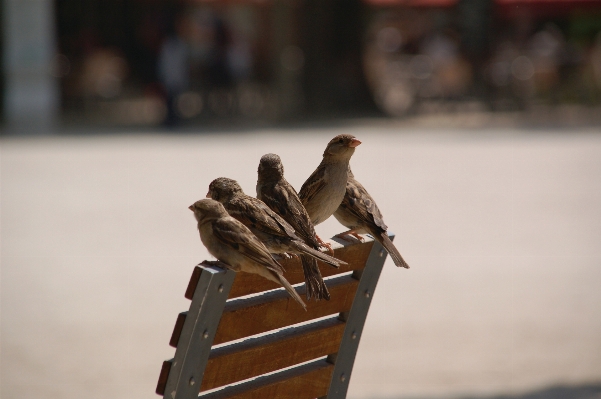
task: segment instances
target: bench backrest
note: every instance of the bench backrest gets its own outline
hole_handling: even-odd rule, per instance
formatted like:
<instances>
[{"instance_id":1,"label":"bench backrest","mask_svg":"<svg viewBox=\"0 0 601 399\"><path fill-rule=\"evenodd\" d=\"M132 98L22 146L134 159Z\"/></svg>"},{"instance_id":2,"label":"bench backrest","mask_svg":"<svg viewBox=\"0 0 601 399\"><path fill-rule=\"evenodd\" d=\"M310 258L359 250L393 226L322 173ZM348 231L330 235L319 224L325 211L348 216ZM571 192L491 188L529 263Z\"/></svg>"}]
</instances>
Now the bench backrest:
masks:
<instances>
[{"instance_id":1,"label":"bench backrest","mask_svg":"<svg viewBox=\"0 0 601 399\"><path fill-rule=\"evenodd\" d=\"M201 264L195 267L185 295L191 302L189 311L179 314L170 342L176 349L174 358L164 362L159 379L156 392L168 399L216 398L345 398L357 349L368 310L387 254L383 247L366 235L364 243L335 240L332 244L336 257L349 263L337 269L321 263L320 267L331 295L331 300L307 301L307 311L303 310L285 291L272 282L253 274L239 273ZM285 276L292 285L305 282L299 259L289 259L281 262L286 271ZM304 284L294 288L304 297Z\"/></svg>"}]
</instances>

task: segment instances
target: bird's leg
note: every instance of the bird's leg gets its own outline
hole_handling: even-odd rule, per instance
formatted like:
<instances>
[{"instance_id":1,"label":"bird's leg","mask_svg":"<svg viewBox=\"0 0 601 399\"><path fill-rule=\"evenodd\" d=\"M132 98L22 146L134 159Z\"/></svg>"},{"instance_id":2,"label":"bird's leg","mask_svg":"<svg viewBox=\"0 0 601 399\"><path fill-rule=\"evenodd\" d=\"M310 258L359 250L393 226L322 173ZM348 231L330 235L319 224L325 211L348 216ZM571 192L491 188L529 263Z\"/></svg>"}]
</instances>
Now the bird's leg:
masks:
<instances>
[{"instance_id":1,"label":"bird's leg","mask_svg":"<svg viewBox=\"0 0 601 399\"><path fill-rule=\"evenodd\" d=\"M365 241L363 240L365 239L356 232L356 231L351 229L351 230L337 234L336 237L347 240L348 242L348 237L350 236L354 236L353 237L361 242Z\"/></svg>"},{"instance_id":2,"label":"bird's leg","mask_svg":"<svg viewBox=\"0 0 601 399\"><path fill-rule=\"evenodd\" d=\"M321 247L326 247L331 255L334 255L334 251L332 248L331 244L325 242L317 235L316 234L316 238L318 242Z\"/></svg>"},{"instance_id":3,"label":"bird's leg","mask_svg":"<svg viewBox=\"0 0 601 399\"><path fill-rule=\"evenodd\" d=\"M218 260L214 261L208 261L206 260L199 265L206 265L215 266L224 269L232 270L237 272L241 271L241 267L239 266L232 266L223 262Z\"/></svg>"}]
</instances>

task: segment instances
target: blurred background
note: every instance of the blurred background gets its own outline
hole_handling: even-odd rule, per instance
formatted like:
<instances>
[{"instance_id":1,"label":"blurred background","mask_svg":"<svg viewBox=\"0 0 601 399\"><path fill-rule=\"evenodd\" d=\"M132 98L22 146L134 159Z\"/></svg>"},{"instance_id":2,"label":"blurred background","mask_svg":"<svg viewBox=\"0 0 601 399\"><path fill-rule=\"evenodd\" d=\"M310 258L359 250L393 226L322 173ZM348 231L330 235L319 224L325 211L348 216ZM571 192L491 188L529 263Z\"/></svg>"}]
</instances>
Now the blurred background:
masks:
<instances>
[{"instance_id":1,"label":"blurred background","mask_svg":"<svg viewBox=\"0 0 601 399\"><path fill-rule=\"evenodd\" d=\"M601 98L601 2L594 0L145 0L4 0L2 8L2 118L8 128L84 125L141 126L174 125L201 126L222 121L244 124L270 123L320 117L382 115L399 117L450 110L533 111L566 104L593 107L596 115Z\"/></svg>"},{"instance_id":2,"label":"blurred background","mask_svg":"<svg viewBox=\"0 0 601 399\"><path fill-rule=\"evenodd\" d=\"M211 257L201 245L189 205L206 194L209 182L220 175L238 180L247 194L255 194L257 160L268 151L281 155L289 182L298 190L320 161L325 144L337 134L350 133L362 140L351 162L355 176L373 194L411 270L399 270L387 259L364 330L349 389L349 399L441 399L446 398L601 399L601 31L601 0L572 0L5 0L1 1L0 271L0 399L149 398L153 395L162 362L174 355L168 343L177 314L190 306L183 294L194 265ZM330 237L343 229L333 218L316 227L321 237Z\"/></svg>"}]
</instances>

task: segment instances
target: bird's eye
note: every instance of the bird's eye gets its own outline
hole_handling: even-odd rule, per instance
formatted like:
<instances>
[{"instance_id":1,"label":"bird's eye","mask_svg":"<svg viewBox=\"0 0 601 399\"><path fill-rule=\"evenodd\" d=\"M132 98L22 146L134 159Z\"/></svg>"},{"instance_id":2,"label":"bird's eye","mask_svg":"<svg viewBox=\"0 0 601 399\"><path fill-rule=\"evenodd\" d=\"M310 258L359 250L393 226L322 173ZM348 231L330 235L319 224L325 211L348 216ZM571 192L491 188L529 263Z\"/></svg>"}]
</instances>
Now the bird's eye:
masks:
<instances>
[{"instance_id":1,"label":"bird's eye","mask_svg":"<svg viewBox=\"0 0 601 399\"><path fill-rule=\"evenodd\" d=\"M343 143L343 139L339 139L338 142L342 144Z\"/></svg>"}]
</instances>

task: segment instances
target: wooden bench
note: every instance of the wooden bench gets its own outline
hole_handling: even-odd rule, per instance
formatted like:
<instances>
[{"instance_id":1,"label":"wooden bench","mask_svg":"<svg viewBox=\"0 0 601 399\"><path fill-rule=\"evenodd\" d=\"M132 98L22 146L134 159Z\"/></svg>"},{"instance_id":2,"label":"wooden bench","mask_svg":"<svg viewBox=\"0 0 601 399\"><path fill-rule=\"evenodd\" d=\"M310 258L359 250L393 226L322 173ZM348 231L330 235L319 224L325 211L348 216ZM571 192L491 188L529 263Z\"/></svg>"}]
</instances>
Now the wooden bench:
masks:
<instances>
[{"instance_id":1,"label":"wooden bench","mask_svg":"<svg viewBox=\"0 0 601 399\"><path fill-rule=\"evenodd\" d=\"M190 310L179 314L170 342L176 349L174 358L163 362L156 393L169 399L216 398L292 398L296 399L323 398L345 398L356 353L367 314L387 253L381 245L367 235L364 242L348 242L334 238L332 244L336 257L349 263L337 269L324 264L319 264L331 295L330 301L307 301L307 312L284 291L272 282L253 274L239 273L201 264L195 267L185 295L191 301ZM285 276L292 285L305 282L299 259L289 259L281 262L286 271ZM304 297L304 284L294 288Z\"/></svg>"}]
</instances>

